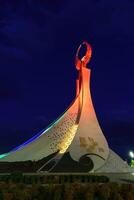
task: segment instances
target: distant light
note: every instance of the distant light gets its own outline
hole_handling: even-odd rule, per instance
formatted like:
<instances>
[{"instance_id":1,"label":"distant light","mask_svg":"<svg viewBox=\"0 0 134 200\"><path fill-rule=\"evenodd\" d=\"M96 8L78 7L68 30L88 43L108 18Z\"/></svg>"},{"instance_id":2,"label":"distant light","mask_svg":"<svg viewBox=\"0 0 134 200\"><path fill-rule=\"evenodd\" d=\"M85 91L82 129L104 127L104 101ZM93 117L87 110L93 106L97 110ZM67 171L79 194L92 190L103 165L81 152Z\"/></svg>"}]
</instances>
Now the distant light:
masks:
<instances>
[{"instance_id":1,"label":"distant light","mask_svg":"<svg viewBox=\"0 0 134 200\"><path fill-rule=\"evenodd\" d=\"M130 157L133 158L134 158L134 152L130 151L129 154Z\"/></svg>"}]
</instances>

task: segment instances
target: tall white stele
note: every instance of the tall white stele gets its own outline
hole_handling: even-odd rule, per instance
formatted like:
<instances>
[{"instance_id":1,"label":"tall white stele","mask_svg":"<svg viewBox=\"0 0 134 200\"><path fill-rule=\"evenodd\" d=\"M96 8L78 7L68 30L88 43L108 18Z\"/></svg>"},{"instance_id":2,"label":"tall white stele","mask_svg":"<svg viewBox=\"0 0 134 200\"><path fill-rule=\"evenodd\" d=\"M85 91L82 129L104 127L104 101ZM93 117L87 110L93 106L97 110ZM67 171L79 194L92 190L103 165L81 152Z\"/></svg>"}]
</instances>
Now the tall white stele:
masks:
<instances>
[{"instance_id":1,"label":"tall white stele","mask_svg":"<svg viewBox=\"0 0 134 200\"><path fill-rule=\"evenodd\" d=\"M53 123L49 127L26 142L18 147L7 153L0 155L0 162L11 162L28 161L30 160L35 162L53 154L55 155L45 163L37 171L43 170L44 167L51 162L54 161L54 163L49 169L49 171L53 170L57 165L62 158L68 153L73 160L84 165L88 165L88 163L92 163L92 167L88 171L105 172L131 172L132 170L121 158L110 149L100 127L96 116L91 97L90 88L90 80L91 70L87 68L87 65L90 60L92 52L91 47L87 42L83 42L79 47L77 51L76 58L76 67L78 71L78 78L76 81L76 97L72 103L66 111ZM86 47L86 54L80 60L79 56L79 52L84 44Z\"/></svg>"}]
</instances>

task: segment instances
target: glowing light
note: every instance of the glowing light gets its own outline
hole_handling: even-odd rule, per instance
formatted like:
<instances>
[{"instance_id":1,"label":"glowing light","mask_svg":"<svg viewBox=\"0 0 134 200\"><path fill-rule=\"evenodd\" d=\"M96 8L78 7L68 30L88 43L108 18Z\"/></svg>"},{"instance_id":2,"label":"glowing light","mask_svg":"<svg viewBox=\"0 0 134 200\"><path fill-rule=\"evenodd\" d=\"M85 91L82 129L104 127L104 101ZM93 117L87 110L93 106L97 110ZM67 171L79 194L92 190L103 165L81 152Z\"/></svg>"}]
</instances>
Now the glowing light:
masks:
<instances>
[{"instance_id":1,"label":"glowing light","mask_svg":"<svg viewBox=\"0 0 134 200\"><path fill-rule=\"evenodd\" d=\"M4 153L6 154L1 154L0 156L0 160L1 159L8 155L8 153Z\"/></svg>"},{"instance_id":2,"label":"glowing light","mask_svg":"<svg viewBox=\"0 0 134 200\"><path fill-rule=\"evenodd\" d=\"M129 155L133 160L134 156L134 152L130 151L129 154Z\"/></svg>"},{"instance_id":3,"label":"glowing light","mask_svg":"<svg viewBox=\"0 0 134 200\"><path fill-rule=\"evenodd\" d=\"M60 153L61 154L65 153L67 149L70 145L74 137L78 127L78 125L73 125L67 132L65 135L65 137L61 143L59 148L60 148L59 154Z\"/></svg>"}]
</instances>

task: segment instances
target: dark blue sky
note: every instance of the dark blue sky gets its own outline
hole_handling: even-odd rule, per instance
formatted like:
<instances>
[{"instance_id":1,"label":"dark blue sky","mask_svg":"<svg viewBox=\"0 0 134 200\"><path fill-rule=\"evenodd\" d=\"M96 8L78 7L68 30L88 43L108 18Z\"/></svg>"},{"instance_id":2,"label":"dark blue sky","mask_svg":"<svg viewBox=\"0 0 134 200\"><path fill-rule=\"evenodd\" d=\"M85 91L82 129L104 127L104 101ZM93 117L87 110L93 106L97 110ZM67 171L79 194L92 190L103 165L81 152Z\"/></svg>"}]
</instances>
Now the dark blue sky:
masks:
<instances>
[{"instance_id":1,"label":"dark blue sky","mask_svg":"<svg viewBox=\"0 0 134 200\"><path fill-rule=\"evenodd\" d=\"M0 3L0 153L7 151L23 142L44 128L64 111L75 97L75 81L77 73L74 64L75 55L77 48L82 41L86 40L92 45L93 51L92 59L89 65L92 70L91 88L95 109L100 123L104 133L111 147L117 152L125 158L127 158L129 149L134 149L134 77L134 15L134 1L130 0L70 0L66 1L62 0L1 0Z\"/></svg>"}]
</instances>

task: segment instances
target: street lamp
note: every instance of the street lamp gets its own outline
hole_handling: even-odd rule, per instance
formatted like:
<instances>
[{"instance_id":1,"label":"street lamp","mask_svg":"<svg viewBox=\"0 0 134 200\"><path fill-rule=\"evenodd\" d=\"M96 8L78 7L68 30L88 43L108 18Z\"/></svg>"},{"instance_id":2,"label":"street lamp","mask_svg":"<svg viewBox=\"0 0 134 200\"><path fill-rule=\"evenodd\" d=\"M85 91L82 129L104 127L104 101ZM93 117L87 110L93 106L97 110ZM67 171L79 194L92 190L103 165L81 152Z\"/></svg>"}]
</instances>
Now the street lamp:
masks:
<instances>
[{"instance_id":1,"label":"street lamp","mask_svg":"<svg viewBox=\"0 0 134 200\"><path fill-rule=\"evenodd\" d=\"M130 150L129 155L133 160L134 156L134 152L132 151L131 152Z\"/></svg>"}]
</instances>

